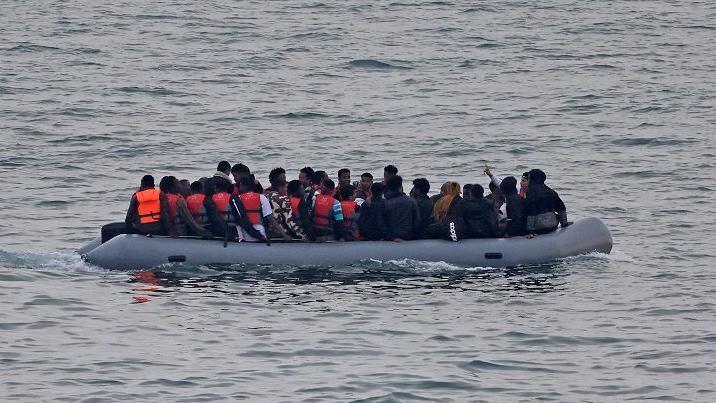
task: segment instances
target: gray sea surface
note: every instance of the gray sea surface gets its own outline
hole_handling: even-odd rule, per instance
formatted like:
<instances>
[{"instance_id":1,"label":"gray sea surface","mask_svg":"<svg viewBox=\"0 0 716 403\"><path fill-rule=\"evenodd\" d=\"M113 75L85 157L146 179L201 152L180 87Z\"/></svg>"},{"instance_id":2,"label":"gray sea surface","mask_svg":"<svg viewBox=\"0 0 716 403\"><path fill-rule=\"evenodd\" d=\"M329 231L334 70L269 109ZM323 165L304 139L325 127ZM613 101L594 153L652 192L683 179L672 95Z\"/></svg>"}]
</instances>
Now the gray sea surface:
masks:
<instances>
[{"instance_id":1,"label":"gray sea surface","mask_svg":"<svg viewBox=\"0 0 716 403\"><path fill-rule=\"evenodd\" d=\"M716 223L714 212L716 132L716 3L707 1L275 1L3 1L0 5L0 369L0 401L283 401L450 401L716 401ZM184 267L146 273L110 272L86 265L73 251L96 236L102 224L123 219L128 200L144 173L194 179L211 174L219 160L247 163L265 184L269 169L283 165L292 179L305 164L332 174L343 167L380 176L386 163L396 164L407 181L425 175L436 189L446 180L487 185L482 166L489 163L499 175L518 175L530 168L541 168L565 201L571 218L598 216L608 225L616 242L612 255L591 254L540 266L499 269L411 261L358 263L343 267Z\"/></svg>"}]
</instances>

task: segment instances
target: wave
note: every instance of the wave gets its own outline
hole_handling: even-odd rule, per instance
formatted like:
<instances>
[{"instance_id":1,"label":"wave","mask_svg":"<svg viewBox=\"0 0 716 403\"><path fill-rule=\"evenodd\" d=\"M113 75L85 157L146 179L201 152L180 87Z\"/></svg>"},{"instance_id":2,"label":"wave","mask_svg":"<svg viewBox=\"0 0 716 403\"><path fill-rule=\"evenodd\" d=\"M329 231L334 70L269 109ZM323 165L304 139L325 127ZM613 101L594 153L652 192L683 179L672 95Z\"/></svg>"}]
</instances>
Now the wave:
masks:
<instances>
[{"instance_id":1,"label":"wave","mask_svg":"<svg viewBox=\"0 0 716 403\"><path fill-rule=\"evenodd\" d=\"M46 253L30 252L19 252L0 250L0 267L6 268L23 269L31 269L56 272L90 272L103 273L108 271L94 266L87 263L76 253L51 252Z\"/></svg>"},{"instance_id":2,"label":"wave","mask_svg":"<svg viewBox=\"0 0 716 403\"><path fill-rule=\"evenodd\" d=\"M405 70L412 69L411 67L395 65L377 60L371 59L356 59L358 60L353 60L348 63L349 67L354 68L377 69L390 69Z\"/></svg>"}]
</instances>

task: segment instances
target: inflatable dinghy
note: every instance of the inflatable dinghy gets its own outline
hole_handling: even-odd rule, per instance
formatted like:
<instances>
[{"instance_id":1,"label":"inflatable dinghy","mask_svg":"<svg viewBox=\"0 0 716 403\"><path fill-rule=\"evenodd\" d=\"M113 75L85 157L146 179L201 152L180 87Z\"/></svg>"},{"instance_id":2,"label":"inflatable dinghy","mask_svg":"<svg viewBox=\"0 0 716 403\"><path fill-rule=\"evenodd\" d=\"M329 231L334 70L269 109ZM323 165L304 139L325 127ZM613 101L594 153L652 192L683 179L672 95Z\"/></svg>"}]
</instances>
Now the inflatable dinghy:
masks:
<instances>
[{"instance_id":1,"label":"inflatable dinghy","mask_svg":"<svg viewBox=\"0 0 716 403\"><path fill-rule=\"evenodd\" d=\"M180 263L188 266L241 264L312 265L328 266L349 264L370 259L386 261L407 259L432 262L443 262L466 267L512 267L522 265L546 263L561 258L593 252L610 253L612 246L612 238L606 226L598 218L585 218L577 221L566 228L530 239L523 237L492 239L467 239L456 242L441 240L418 240L399 243L382 241L337 242L323 243L289 242L274 242L270 246L265 243L239 242L229 242L225 248L222 240L206 240L194 238L178 238L126 234L117 236L102 244L98 238L77 251L90 264L112 270L143 270L169 263Z\"/></svg>"}]
</instances>

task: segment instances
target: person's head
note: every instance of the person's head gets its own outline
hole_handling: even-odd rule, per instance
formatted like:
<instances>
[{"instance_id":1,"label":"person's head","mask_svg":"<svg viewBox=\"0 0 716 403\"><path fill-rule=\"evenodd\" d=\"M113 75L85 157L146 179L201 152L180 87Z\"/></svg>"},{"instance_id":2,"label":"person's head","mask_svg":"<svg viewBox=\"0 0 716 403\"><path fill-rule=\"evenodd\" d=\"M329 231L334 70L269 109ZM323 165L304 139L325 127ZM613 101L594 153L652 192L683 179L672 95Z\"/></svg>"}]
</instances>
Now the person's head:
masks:
<instances>
[{"instance_id":1,"label":"person's head","mask_svg":"<svg viewBox=\"0 0 716 403\"><path fill-rule=\"evenodd\" d=\"M495 193L498 189L498 187L494 182L490 181L488 187L491 193Z\"/></svg>"},{"instance_id":2,"label":"person's head","mask_svg":"<svg viewBox=\"0 0 716 403\"><path fill-rule=\"evenodd\" d=\"M211 179L214 183L214 192L217 193L223 192L228 193L232 193L233 191L233 186L231 182L227 179L219 177L215 177Z\"/></svg>"},{"instance_id":3,"label":"person's head","mask_svg":"<svg viewBox=\"0 0 716 403\"><path fill-rule=\"evenodd\" d=\"M179 193L183 196L185 197L190 195L191 193L190 184L189 180L185 179L183 179L178 181Z\"/></svg>"},{"instance_id":4,"label":"person's head","mask_svg":"<svg viewBox=\"0 0 716 403\"><path fill-rule=\"evenodd\" d=\"M293 180L287 183L287 191L289 196L294 197L301 197L303 196L304 188L300 181L301 180Z\"/></svg>"},{"instance_id":5,"label":"person's head","mask_svg":"<svg viewBox=\"0 0 716 403\"><path fill-rule=\"evenodd\" d=\"M500 189L503 194L507 196L514 194L517 192L516 185L517 185L517 181L514 177L510 176L503 179L500 185Z\"/></svg>"},{"instance_id":6,"label":"person's head","mask_svg":"<svg viewBox=\"0 0 716 403\"><path fill-rule=\"evenodd\" d=\"M415 197L419 195L426 195L429 193L430 187L429 181L425 178L418 178L413 181L413 188L411 191L411 195Z\"/></svg>"},{"instance_id":7,"label":"person's head","mask_svg":"<svg viewBox=\"0 0 716 403\"><path fill-rule=\"evenodd\" d=\"M269 176L269 181L271 185L271 186L275 188L275 184L282 183L280 182L286 183L286 172L284 168L278 167L270 171Z\"/></svg>"},{"instance_id":8,"label":"person's head","mask_svg":"<svg viewBox=\"0 0 716 403\"><path fill-rule=\"evenodd\" d=\"M346 201L350 201L355 200L355 187L352 185L348 184L341 187L340 192L342 200Z\"/></svg>"},{"instance_id":9,"label":"person's head","mask_svg":"<svg viewBox=\"0 0 716 403\"><path fill-rule=\"evenodd\" d=\"M204 186L203 186L202 182L196 181L192 183L191 183L190 187L192 195L193 194L202 194L204 190Z\"/></svg>"},{"instance_id":10,"label":"person's head","mask_svg":"<svg viewBox=\"0 0 716 403\"><path fill-rule=\"evenodd\" d=\"M470 199L477 200L481 200L484 196L484 189L481 185L477 184L473 184L469 189L468 193L470 194Z\"/></svg>"},{"instance_id":11,"label":"person's head","mask_svg":"<svg viewBox=\"0 0 716 403\"><path fill-rule=\"evenodd\" d=\"M250 174L249 176L245 176L240 178L239 185L239 192L241 193L254 192L256 188L255 180L251 178Z\"/></svg>"},{"instance_id":12,"label":"person's head","mask_svg":"<svg viewBox=\"0 0 716 403\"><path fill-rule=\"evenodd\" d=\"M235 183L239 183L242 177L247 177L251 175L250 169L245 165L241 163L237 163L229 170L231 170L231 174L234 178Z\"/></svg>"},{"instance_id":13,"label":"person's head","mask_svg":"<svg viewBox=\"0 0 716 403\"><path fill-rule=\"evenodd\" d=\"M178 188L178 182L175 176L164 176L160 181L160 189L163 193L168 194L172 194L177 192Z\"/></svg>"},{"instance_id":14,"label":"person's head","mask_svg":"<svg viewBox=\"0 0 716 403\"><path fill-rule=\"evenodd\" d=\"M546 174L542 171L539 169L532 169L529 173L528 181L530 186L535 185L543 185L546 179Z\"/></svg>"},{"instance_id":15,"label":"person's head","mask_svg":"<svg viewBox=\"0 0 716 403\"><path fill-rule=\"evenodd\" d=\"M322 195L326 195L331 196L334 194L335 188L335 183L330 179L326 178L321 182L320 187L320 191Z\"/></svg>"},{"instance_id":16,"label":"person's head","mask_svg":"<svg viewBox=\"0 0 716 403\"><path fill-rule=\"evenodd\" d=\"M468 199L470 199L472 196L471 191L470 191L473 186L472 184L466 184L463 186L462 195L463 193L463 198Z\"/></svg>"},{"instance_id":17,"label":"person's head","mask_svg":"<svg viewBox=\"0 0 716 403\"><path fill-rule=\"evenodd\" d=\"M456 182L448 182L443 185L444 187L443 197L440 198L435 204L433 210L433 216L438 223L443 223L447 216L449 208L454 198L460 194L461 188L460 184Z\"/></svg>"},{"instance_id":18,"label":"person's head","mask_svg":"<svg viewBox=\"0 0 716 403\"><path fill-rule=\"evenodd\" d=\"M384 169L384 180L387 184L387 182L389 178L397 175L398 173L398 168L393 165L387 165Z\"/></svg>"},{"instance_id":19,"label":"person's head","mask_svg":"<svg viewBox=\"0 0 716 403\"><path fill-rule=\"evenodd\" d=\"M373 200L382 198L385 188L385 187L382 183L378 182L374 183L373 182L370 189L372 201Z\"/></svg>"},{"instance_id":20,"label":"person's head","mask_svg":"<svg viewBox=\"0 0 716 403\"><path fill-rule=\"evenodd\" d=\"M373 183L373 175L367 172L366 172L361 175L360 186L362 190L366 191L370 190L371 186Z\"/></svg>"},{"instance_id":21,"label":"person's head","mask_svg":"<svg viewBox=\"0 0 716 403\"><path fill-rule=\"evenodd\" d=\"M314 172L312 168L307 166L307 167L302 168L299 173L299 181L303 186L304 188L310 186Z\"/></svg>"},{"instance_id":22,"label":"person's head","mask_svg":"<svg viewBox=\"0 0 716 403\"><path fill-rule=\"evenodd\" d=\"M402 177L397 175L389 177L386 183L386 189L392 192L400 192L402 188Z\"/></svg>"},{"instance_id":23,"label":"person's head","mask_svg":"<svg viewBox=\"0 0 716 403\"><path fill-rule=\"evenodd\" d=\"M328 179L328 175L327 175L326 171L315 171L314 173L311 181L313 185L319 186L322 184L323 180Z\"/></svg>"},{"instance_id":24,"label":"person's head","mask_svg":"<svg viewBox=\"0 0 716 403\"><path fill-rule=\"evenodd\" d=\"M155 185L154 181L154 177L151 175L144 175L141 180L140 185L141 188L153 188Z\"/></svg>"},{"instance_id":25,"label":"person's head","mask_svg":"<svg viewBox=\"0 0 716 403\"><path fill-rule=\"evenodd\" d=\"M350 185L351 179L351 174L350 170L346 168L343 168L338 171L338 181L340 186L343 186Z\"/></svg>"},{"instance_id":26,"label":"person's head","mask_svg":"<svg viewBox=\"0 0 716 403\"><path fill-rule=\"evenodd\" d=\"M523 188L527 188L529 183L529 172L524 172L521 177L520 182L520 187Z\"/></svg>"},{"instance_id":27,"label":"person's head","mask_svg":"<svg viewBox=\"0 0 716 403\"><path fill-rule=\"evenodd\" d=\"M217 171L225 174L228 176L231 170L231 166L229 162L227 161L222 161L218 164L217 169Z\"/></svg>"},{"instance_id":28,"label":"person's head","mask_svg":"<svg viewBox=\"0 0 716 403\"><path fill-rule=\"evenodd\" d=\"M450 183L451 182L446 182L441 185L441 189L440 191L443 196L447 194L447 190Z\"/></svg>"},{"instance_id":29,"label":"person's head","mask_svg":"<svg viewBox=\"0 0 716 403\"><path fill-rule=\"evenodd\" d=\"M277 182L273 183L272 184L273 189L281 196L286 196L287 194L287 182L284 180L278 180Z\"/></svg>"}]
</instances>

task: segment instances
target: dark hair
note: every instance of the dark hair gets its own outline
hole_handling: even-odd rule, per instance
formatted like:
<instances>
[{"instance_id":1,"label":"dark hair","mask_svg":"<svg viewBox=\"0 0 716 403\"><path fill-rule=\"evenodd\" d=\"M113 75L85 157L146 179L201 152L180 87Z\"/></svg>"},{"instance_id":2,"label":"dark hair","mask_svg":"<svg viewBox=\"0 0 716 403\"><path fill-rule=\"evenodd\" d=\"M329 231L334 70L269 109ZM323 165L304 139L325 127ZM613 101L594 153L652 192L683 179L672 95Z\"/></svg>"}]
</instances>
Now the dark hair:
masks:
<instances>
[{"instance_id":1,"label":"dark hair","mask_svg":"<svg viewBox=\"0 0 716 403\"><path fill-rule=\"evenodd\" d=\"M176 190L177 182L178 182L176 177L172 176L164 176L160 181L160 190L165 193L174 193Z\"/></svg>"},{"instance_id":2,"label":"dark hair","mask_svg":"<svg viewBox=\"0 0 716 403\"><path fill-rule=\"evenodd\" d=\"M384 173L386 173L390 175L397 175L398 173L398 168L393 165L387 165L384 169Z\"/></svg>"},{"instance_id":3,"label":"dark hair","mask_svg":"<svg viewBox=\"0 0 716 403\"><path fill-rule=\"evenodd\" d=\"M361 173L361 178L366 177L371 178L369 179L373 180L373 175L371 173L365 172L362 175Z\"/></svg>"},{"instance_id":4,"label":"dark hair","mask_svg":"<svg viewBox=\"0 0 716 403\"><path fill-rule=\"evenodd\" d=\"M546 175L542 170L538 169L532 169L529 173L529 186L545 184L544 183L546 179Z\"/></svg>"},{"instance_id":5,"label":"dark hair","mask_svg":"<svg viewBox=\"0 0 716 403\"><path fill-rule=\"evenodd\" d=\"M493 192L498 189L498 187L494 182L490 181L488 186L491 191Z\"/></svg>"},{"instance_id":6,"label":"dark hair","mask_svg":"<svg viewBox=\"0 0 716 403\"><path fill-rule=\"evenodd\" d=\"M255 180L249 176L243 176L245 177L241 177L239 183L240 187L245 188L250 191L255 191L256 187Z\"/></svg>"},{"instance_id":7,"label":"dark hair","mask_svg":"<svg viewBox=\"0 0 716 403\"><path fill-rule=\"evenodd\" d=\"M225 178L221 177L215 177L211 178L213 180L214 188L214 192L222 192L232 193L233 191L233 186L229 180Z\"/></svg>"},{"instance_id":8,"label":"dark hair","mask_svg":"<svg viewBox=\"0 0 716 403\"><path fill-rule=\"evenodd\" d=\"M273 185L275 180L281 175L286 173L285 169L278 167L270 171L269 176L269 182Z\"/></svg>"},{"instance_id":9,"label":"dark hair","mask_svg":"<svg viewBox=\"0 0 716 403\"><path fill-rule=\"evenodd\" d=\"M315 171L312 176L310 181L314 184L321 184L324 179L328 179L328 177L326 171Z\"/></svg>"},{"instance_id":10,"label":"dark hair","mask_svg":"<svg viewBox=\"0 0 716 403\"><path fill-rule=\"evenodd\" d=\"M355 191L355 187L352 185L346 185L341 188L340 194L343 199L343 200L347 200L353 195Z\"/></svg>"},{"instance_id":11,"label":"dark hair","mask_svg":"<svg viewBox=\"0 0 716 403\"><path fill-rule=\"evenodd\" d=\"M389 190L397 192L401 190L402 184L402 177L397 175L389 177L386 184L386 188Z\"/></svg>"},{"instance_id":12,"label":"dark hair","mask_svg":"<svg viewBox=\"0 0 716 403\"><path fill-rule=\"evenodd\" d=\"M522 178L524 179L528 179L529 177L530 172L523 172L522 174Z\"/></svg>"},{"instance_id":13,"label":"dark hair","mask_svg":"<svg viewBox=\"0 0 716 403\"><path fill-rule=\"evenodd\" d=\"M292 180L288 183L287 188L288 194L294 196L301 197L303 194L303 189L301 184L300 181L296 180Z\"/></svg>"},{"instance_id":14,"label":"dark hair","mask_svg":"<svg viewBox=\"0 0 716 403\"><path fill-rule=\"evenodd\" d=\"M484 188L479 184L474 184L469 188L471 196L475 199L479 199L483 198L484 194Z\"/></svg>"},{"instance_id":15,"label":"dark hair","mask_svg":"<svg viewBox=\"0 0 716 403\"><path fill-rule=\"evenodd\" d=\"M335 189L335 184L331 179L327 178L320 183L329 190Z\"/></svg>"},{"instance_id":16,"label":"dark hair","mask_svg":"<svg viewBox=\"0 0 716 403\"><path fill-rule=\"evenodd\" d=\"M194 181L196 182L191 183L190 188L193 194L194 193L203 193L203 189L204 187L202 183L198 181Z\"/></svg>"},{"instance_id":17,"label":"dark hair","mask_svg":"<svg viewBox=\"0 0 716 403\"><path fill-rule=\"evenodd\" d=\"M346 168L342 168L341 170L340 168L337 174L340 179L340 176L344 173L350 173L350 170Z\"/></svg>"},{"instance_id":18,"label":"dark hair","mask_svg":"<svg viewBox=\"0 0 716 403\"><path fill-rule=\"evenodd\" d=\"M371 193L373 198L379 197L383 195L385 187L382 183L378 182L371 184Z\"/></svg>"},{"instance_id":19,"label":"dark hair","mask_svg":"<svg viewBox=\"0 0 716 403\"><path fill-rule=\"evenodd\" d=\"M517 192L516 185L517 187L517 181L514 177L510 176L503 179L500 185L500 189L504 195L509 195L513 194Z\"/></svg>"},{"instance_id":20,"label":"dark hair","mask_svg":"<svg viewBox=\"0 0 716 403\"><path fill-rule=\"evenodd\" d=\"M311 167L307 166L300 170L301 173L303 173L309 177L307 178L312 178L314 173L314 171Z\"/></svg>"},{"instance_id":21,"label":"dark hair","mask_svg":"<svg viewBox=\"0 0 716 403\"><path fill-rule=\"evenodd\" d=\"M428 180L425 178L418 178L414 180L413 181L413 186L419 191L423 194L427 195L430 189L430 185Z\"/></svg>"},{"instance_id":22,"label":"dark hair","mask_svg":"<svg viewBox=\"0 0 716 403\"><path fill-rule=\"evenodd\" d=\"M217 169L217 171L222 172L229 171L231 168L231 166L229 162L227 161L222 161L218 164Z\"/></svg>"},{"instance_id":23,"label":"dark hair","mask_svg":"<svg viewBox=\"0 0 716 403\"><path fill-rule=\"evenodd\" d=\"M251 173L249 167L241 163L238 163L231 167L231 173L243 174L250 175Z\"/></svg>"},{"instance_id":24,"label":"dark hair","mask_svg":"<svg viewBox=\"0 0 716 403\"><path fill-rule=\"evenodd\" d=\"M151 175L144 175L141 180L141 187L153 187L155 186L154 181L154 177Z\"/></svg>"},{"instance_id":25,"label":"dark hair","mask_svg":"<svg viewBox=\"0 0 716 403\"><path fill-rule=\"evenodd\" d=\"M470 192L470 191L473 186L473 184L467 183L463 186L463 194Z\"/></svg>"}]
</instances>

